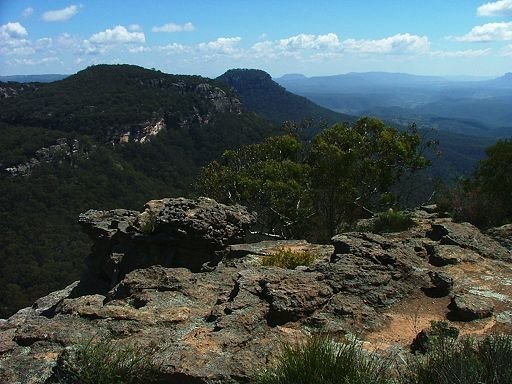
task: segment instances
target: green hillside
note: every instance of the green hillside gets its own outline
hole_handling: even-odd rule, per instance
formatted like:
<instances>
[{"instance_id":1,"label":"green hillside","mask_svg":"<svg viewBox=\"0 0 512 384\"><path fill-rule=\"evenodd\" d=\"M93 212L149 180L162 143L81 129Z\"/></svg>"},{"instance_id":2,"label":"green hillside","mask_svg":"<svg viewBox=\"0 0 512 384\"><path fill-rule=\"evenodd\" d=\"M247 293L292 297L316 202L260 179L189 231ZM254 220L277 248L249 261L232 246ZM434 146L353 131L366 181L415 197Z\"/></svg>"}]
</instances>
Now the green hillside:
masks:
<instances>
[{"instance_id":1,"label":"green hillside","mask_svg":"<svg viewBox=\"0 0 512 384\"><path fill-rule=\"evenodd\" d=\"M119 207L139 210L147 200L168 196L191 195L199 168L222 154L224 150L259 141L277 131L277 127L244 107L229 88L213 80L197 76L176 76L129 65L99 65L87 69L60 81L24 85L5 83L1 87L14 89L7 98L0 99L0 225L0 283L3 293L0 298L0 318L8 316L20 308L31 304L33 300L80 277L84 258L89 251L88 241L76 224L78 214L90 208L109 209ZM145 127L157 125L161 122L158 134L147 134ZM22 170L14 176L12 169Z\"/></svg>"},{"instance_id":2,"label":"green hillside","mask_svg":"<svg viewBox=\"0 0 512 384\"><path fill-rule=\"evenodd\" d=\"M317 133L322 122L328 125L344 121L356 121L353 116L335 112L329 109L321 107L304 97L289 92L273 80L269 74L263 71L254 69L233 69L226 72L217 79L231 86L239 95L243 103L250 109L262 116L268 119L279 123L288 120L292 120L299 123L305 119L312 119L314 124L313 129L308 133L311 137Z\"/></svg>"}]
</instances>

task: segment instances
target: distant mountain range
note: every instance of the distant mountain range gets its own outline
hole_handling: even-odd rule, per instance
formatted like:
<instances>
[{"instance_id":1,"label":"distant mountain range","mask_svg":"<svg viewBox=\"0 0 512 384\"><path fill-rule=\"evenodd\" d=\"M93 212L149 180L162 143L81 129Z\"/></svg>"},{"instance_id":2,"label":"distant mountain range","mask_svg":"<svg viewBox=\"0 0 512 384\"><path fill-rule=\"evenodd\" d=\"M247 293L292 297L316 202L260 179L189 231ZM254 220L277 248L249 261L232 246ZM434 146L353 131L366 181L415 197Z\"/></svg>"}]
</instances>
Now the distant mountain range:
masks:
<instances>
[{"instance_id":1,"label":"distant mountain range","mask_svg":"<svg viewBox=\"0 0 512 384\"><path fill-rule=\"evenodd\" d=\"M65 78L70 75L56 74L42 74L40 75L20 75L0 76L0 82L18 82L23 83L36 82L40 82L44 83L57 81Z\"/></svg>"},{"instance_id":2,"label":"distant mountain range","mask_svg":"<svg viewBox=\"0 0 512 384\"><path fill-rule=\"evenodd\" d=\"M286 75L274 80L290 91L306 97L322 106L336 111L353 115L375 115L397 124L417 123L421 127L472 135L487 136L495 138L509 137L512 133L512 72L494 79L466 81L456 81L442 77L413 75L400 73L369 72L367 73L351 73L343 75L313 77L309 78L299 74Z\"/></svg>"}]
</instances>

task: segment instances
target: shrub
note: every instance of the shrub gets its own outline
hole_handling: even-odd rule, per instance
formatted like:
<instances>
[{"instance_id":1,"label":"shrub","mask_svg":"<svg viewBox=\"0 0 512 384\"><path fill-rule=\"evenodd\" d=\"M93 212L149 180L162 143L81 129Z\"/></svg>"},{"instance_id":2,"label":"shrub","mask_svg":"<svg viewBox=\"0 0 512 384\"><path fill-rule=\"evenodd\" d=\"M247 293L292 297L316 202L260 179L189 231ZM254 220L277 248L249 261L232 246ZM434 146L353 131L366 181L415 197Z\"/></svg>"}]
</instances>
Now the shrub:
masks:
<instances>
[{"instance_id":1,"label":"shrub","mask_svg":"<svg viewBox=\"0 0 512 384\"><path fill-rule=\"evenodd\" d=\"M452 338L440 338L425 355L416 355L408 362L406 370L401 377L400 382L404 384L450 384L454 383L475 384L503 384L512 382L512 368L510 364L512 357L512 338L508 336L488 336L479 342L469 338L465 338L459 341Z\"/></svg>"},{"instance_id":2,"label":"shrub","mask_svg":"<svg viewBox=\"0 0 512 384\"><path fill-rule=\"evenodd\" d=\"M280 248L274 253L270 255L266 256L262 259L262 265L267 266L274 266L282 268L293 269L299 266L308 266L312 264L317 257L317 255L311 253L306 251L295 251L289 248Z\"/></svg>"},{"instance_id":3,"label":"shrub","mask_svg":"<svg viewBox=\"0 0 512 384\"><path fill-rule=\"evenodd\" d=\"M413 220L410 215L402 212L398 212L391 209L389 211L379 214L377 218L374 223L374 232L396 232L403 231L409 229L415 225Z\"/></svg>"},{"instance_id":4,"label":"shrub","mask_svg":"<svg viewBox=\"0 0 512 384\"><path fill-rule=\"evenodd\" d=\"M374 354L370 354L362 350L362 348L354 342L348 343L339 343L331 338L324 336L315 336L304 342L295 344L284 344L275 364L270 368L256 376L254 383L259 384L332 384L336 383L365 384L382 384L391 382L387 377L388 365L386 361Z\"/></svg>"},{"instance_id":5,"label":"shrub","mask_svg":"<svg viewBox=\"0 0 512 384\"><path fill-rule=\"evenodd\" d=\"M62 384L134 384L155 382L156 375L159 370L153 359L157 350L153 348L146 348L132 344L122 345L111 340L96 340L92 339L87 342L79 345L73 349L65 351L59 358L58 366L56 372L57 383Z\"/></svg>"}]
</instances>

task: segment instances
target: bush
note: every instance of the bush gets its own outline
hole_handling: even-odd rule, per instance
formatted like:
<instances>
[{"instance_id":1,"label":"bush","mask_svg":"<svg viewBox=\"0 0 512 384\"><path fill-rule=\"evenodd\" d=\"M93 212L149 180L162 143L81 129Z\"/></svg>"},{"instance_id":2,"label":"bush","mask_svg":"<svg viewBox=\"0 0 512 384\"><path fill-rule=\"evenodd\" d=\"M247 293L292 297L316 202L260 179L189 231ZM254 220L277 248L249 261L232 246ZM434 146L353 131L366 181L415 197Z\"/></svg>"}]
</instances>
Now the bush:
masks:
<instances>
[{"instance_id":1,"label":"bush","mask_svg":"<svg viewBox=\"0 0 512 384\"><path fill-rule=\"evenodd\" d=\"M478 342L470 338L465 338L459 341L452 338L440 338L429 352L421 356L415 356L408 362L406 370L399 381L404 384L450 384L454 383L475 384L503 384L512 382L512 368L510 364L512 360L512 338L508 336L494 336L486 337Z\"/></svg>"},{"instance_id":2,"label":"bush","mask_svg":"<svg viewBox=\"0 0 512 384\"><path fill-rule=\"evenodd\" d=\"M402 212L394 211L391 208L389 211L379 214L374 224L373 228L375 232L398 232L403 231L409 229L415 225L413 220L410 215Z\"/></svg>"},{"instance_id":3,"label":"bush","mask_svg":"<svg viewBox=\"0 0 512 384\"><path fill-rule=\"evenodd\" d=\"M267 266L272 266L289 269L293 269L299 266L308 266L312 264L318 256L306 251L294 251L289 248L280 248L274 253L270 255L264 257L262 261L262 265Z\"/></svg>"},{"instance_id":4,"label":"bush","mask_svg":"<svg viewBox=\"0 0 512 384\"><path fill-rule=\"evenodd\" d=\"M88 342L78 345L74 350L66 350L59 360L56 375L58 384L134 384L155 382L159 368L153 360L157 350L153 348L145 348L133 344L123 345L113 341L104 339L98 340L92 339Z\"/></svg>"},{"instance_id":5,"label":"bush","mask_svg":"<svg viewBox=\"0 0 512 384\"><path fill-rule=\"evenodd\" d=\"M281 353L273 366L269 369L259 374L253 381L257 384L332 384L336 383L365 384L371 383L376 384L391 383L386 374L388 367L387 362L376 355L367 353L358 345L354 342L348 343L339 343L327 336L315 336L302 343L283 345Z\"/></svg>"}]
</instances>

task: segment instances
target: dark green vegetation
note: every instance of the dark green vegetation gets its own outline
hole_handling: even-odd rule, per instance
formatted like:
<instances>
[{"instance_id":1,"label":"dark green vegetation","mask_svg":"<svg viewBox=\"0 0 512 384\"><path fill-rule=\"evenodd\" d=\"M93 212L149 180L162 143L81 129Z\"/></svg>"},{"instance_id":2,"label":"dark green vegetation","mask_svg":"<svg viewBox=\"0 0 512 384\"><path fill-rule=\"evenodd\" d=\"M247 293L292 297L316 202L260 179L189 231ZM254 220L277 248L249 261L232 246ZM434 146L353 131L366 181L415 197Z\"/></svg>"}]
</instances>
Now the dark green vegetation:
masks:
<instances>
[{"instance_id":1,"label":"dark green vegetation","mask_svg":"<svg viewBox=\"0 0 512 384\"><path fill-rule=\"evenodd\" d=\"M252 69L231 69L216 79L224 82L235 89L241 100L249 109L270 120L281 122L290 120L299 122L309 118L313 124L303 133L309 138L315 135L322 126L322 122L325 126L344 121L355 121L354 117L341 113L337 113L330 109L323 108L304 97L289 92L277 83L264 71Z\"/></svg>"},{"instance_id":2,"label":"dark green vegetation","mask_svg":"<svg viewBox=\"0 0 512 384\"><path fill-rule=\"evenodd\" d=\"M429 163L420 152L421 139L414 127L407 131L398 131L375 119L363 118L352 124L337 124L324 130L309 144L305 144L293 135L272 137L259 144L251 145L232 151L225 152L220 160L213 162L203 169L200 180L202 192L222 202L243 204L258 212L261 230L286 237L295 236L325 240L330 238L340 224L349 223L370 213L375 209L379 210L397 204L397 198L389 189L398 182L403 175L426 167Z\"/></svg>"},{"instance_id":3,"label":"dark green vegetation","mask_svg":"<svg viewBox=\"0 0 512 384\"><path fill-rule=\"evenodd\" d=\"M340 342L325 336L315 336L302 343L285 344L277 360L268 368L255 377L254 384L307 384L311 383L334 384L380 383L411 384L452 384L456 383L473 384L506 384L512 382L512 368L509 363L512 356L512 337L502 335L491 335L479 340L464 338L457 340L451 337L440 338L426 354L411 356L405 364L364 351L361 346L355 343Z\"/></svg>"},{"instance_id":4,"label":"dark green vegetation","mask_svg":"<svg viewBox=\"0 0 512 384\"><path fill-rule=\"evenodd\" d=\"M60 358L56 376L58 378L55 384L139 384L156 382L156 378L159 368L153 360L157 351L153 348L144 348L134 344L121 345L112 341L100 339L102 340L91 340L76 347Z\"/></svg>"},{"instance_id":5,"label":"dark green vegetation","mask_svg":"<svg viewBox=\"0 0 512 384\"><path fill-rule=\"evenodd\" d=\"M199 168L222 154L224 150L260 141L265 137L278 132L278 127L240 106L233 93L221 83L197 76L176 76L128 65L98 65L56 82L27 84L9 83L1 85L15 91L11 97L0 99L0 283L3 293L0 297L0 318L7 316L53 290L59 289L80 277L84 259L89 251L89 243L76 224L78 214L91 208L100 209L124 208L140 209L146 201L167 196L190 195ZM42 161L32 169L30 176L11 176L5 169L34 159L39 149L54 146L59 138L65 138L70 142L77 138L81 146L78 152L60 154L49 161ZM144 137L143 128L162 120L166 127L143 144L135 141ZM131 133L127 144L119 143L125 133Z\"/></svg>"},{"instance_id":6,"label":"dark green vegetation","mask_svg":"<svg viewBox=\"0 0 512 384\"><path fill-rule=\"evenodd\" d=\"M471 177L460 182L458 186L445 192L440 198L439 202L443 207L451 212L455 219L462 221L467 221L484 228L510 223L512 219L512 208L510 204L512 197L512 140L500 140L486 150L487 158L480 162L478 167Z\"/></svg>"},{"instance_id":7,"label":"dark green vegetation","mask_svg":"<svg viewBox=\"0 0 512 384\"><path fill-rule=\"evenodd\" d=\"M512 367L510 363L512 356L512 337L504 335L490 335L480 340L476 340L469 338L463 338L459 340L449 337L439 339L432 348L424 355L415 357L410 360L401 377L401 382L409 384L430 384L434 383L445 384L459 383L472 384L504 384L512 382Z\"/></svg>"},{"instance_id":8,"label":"dark green vegetation","mask_svg":"<svg viewBox=\"0 0 512 384\"><path fill-rule=\"evenodd\" d=\"M267 266L273 266L282 268L293 269L299 266L308 266L312 264L318 256L310 252L304 251L295 251L289 248L281 248L275 252L270 255L266 256L262 259L262 265Z\"/></svg>"}]
</instances>

